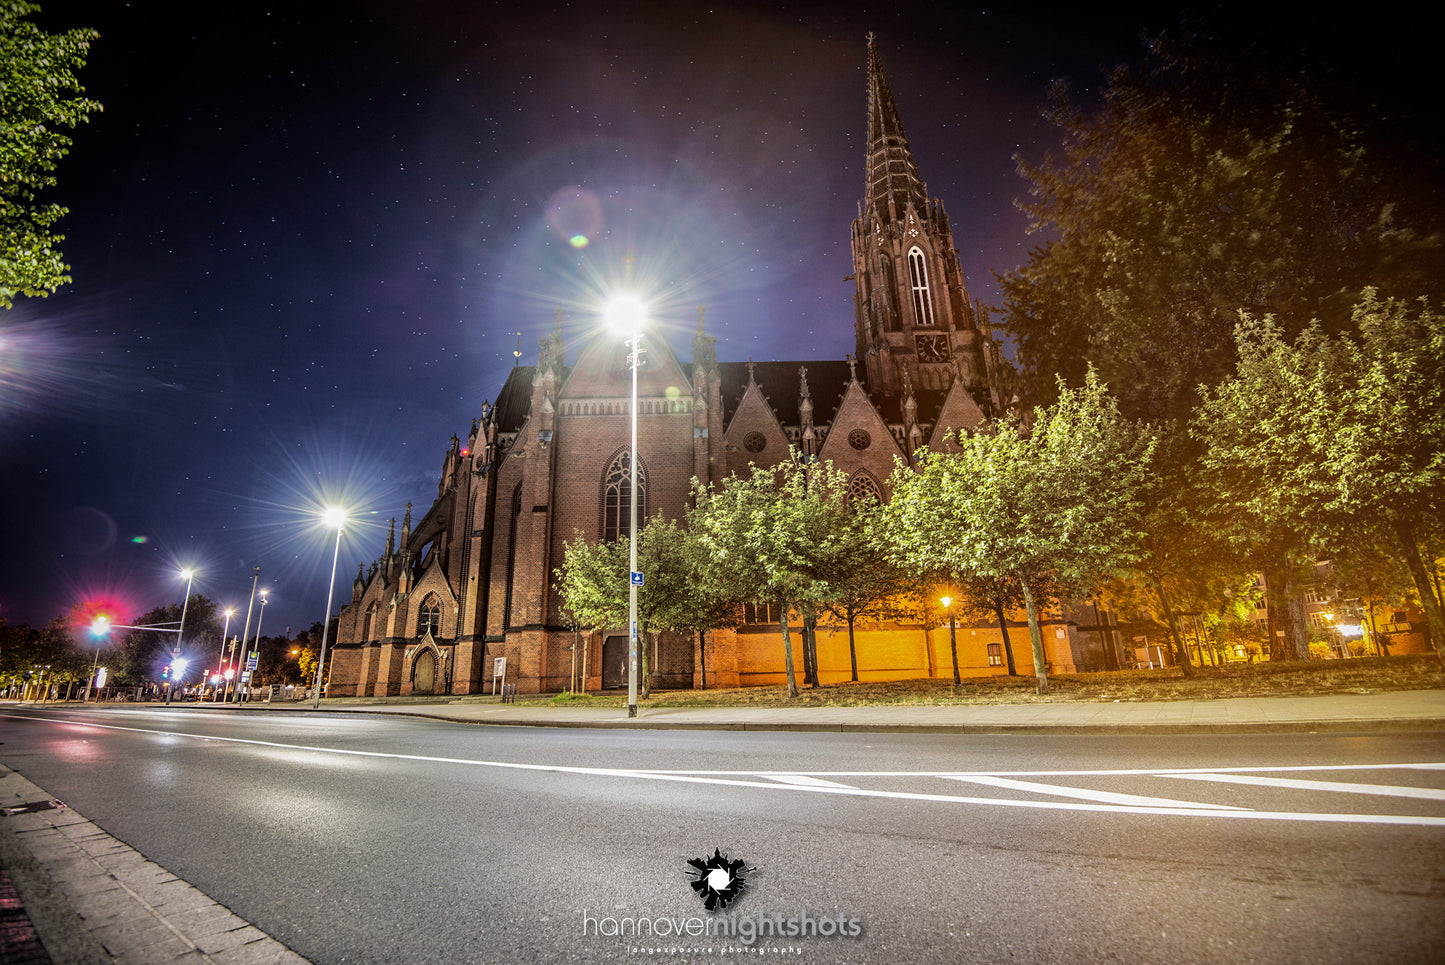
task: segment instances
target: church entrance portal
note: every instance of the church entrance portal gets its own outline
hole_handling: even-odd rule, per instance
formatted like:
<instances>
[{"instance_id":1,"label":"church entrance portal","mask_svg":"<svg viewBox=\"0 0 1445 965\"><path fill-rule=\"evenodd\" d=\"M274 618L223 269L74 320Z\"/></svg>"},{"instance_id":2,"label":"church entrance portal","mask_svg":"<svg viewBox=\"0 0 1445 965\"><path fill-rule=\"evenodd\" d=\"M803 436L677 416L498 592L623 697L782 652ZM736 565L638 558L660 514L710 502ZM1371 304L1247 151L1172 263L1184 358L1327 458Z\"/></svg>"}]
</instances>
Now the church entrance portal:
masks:
<instances>
[{"instance_id":1,"label":"church entrance portal","mask_svg":"<svg viewBox=\"0 0 1445 965\"><path fill-rule=\"evenodd\" d=\"M627 637L623 635L607 637L604 641L602 652L602 689L620 689L628 687L628 666Z\"/></svg>"},{"instance_id":2,"label":"church entrance portal","mask_svg":"<svg viewBox=\"0 0 1445 965\"><path fill-rule=\"evenodd\" d=\"M423 651L417 658L414 665L413 680L413 693L422 694L429 694L433 692L436 667L436 657L434 652L429 649Z\"/></svg>"}]
</instances>

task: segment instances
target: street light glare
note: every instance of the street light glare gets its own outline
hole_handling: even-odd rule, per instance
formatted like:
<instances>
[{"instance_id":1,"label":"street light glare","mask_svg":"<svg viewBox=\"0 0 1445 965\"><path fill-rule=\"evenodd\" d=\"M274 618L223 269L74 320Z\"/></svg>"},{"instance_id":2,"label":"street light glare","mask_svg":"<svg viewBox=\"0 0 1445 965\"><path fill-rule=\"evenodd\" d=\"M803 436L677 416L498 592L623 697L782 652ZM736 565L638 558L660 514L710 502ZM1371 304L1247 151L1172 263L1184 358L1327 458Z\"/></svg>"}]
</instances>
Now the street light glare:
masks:
<instances>
[{"instance_id":1,"label":"street light glare","mask_svg":"<svg viewBox=\"0 0 1445 965\"><path fill-rule=\"evenodd\" d=\"M604 307L604 317L609 327L622 334L634 335L641 331L647 321L647 307L645 301L638 295L629 291L616 294L609 298Z\"/></svg>"},{"instance_id":2,"label":"street light glare","mask_svg":"<svg viewBox=\"0 0 1445 965\"><path fill-rule=\"evenodd\" d=\"M323 515L323 520L328 527L333 527L339 529L345 523L347 514L345 510L339 507L332 506L326 509Z\"/></svg>"},{"instance_id":3,"label":"street light glare","mask_svg":"<svg viewBox=\"0 0 1445 965\"><path fill-rule=\"evenodd\" d=\"M192 569L188 568L180 571L179 575L189 581L193 578L194 572Z\"/></svg>"}]
</instances>

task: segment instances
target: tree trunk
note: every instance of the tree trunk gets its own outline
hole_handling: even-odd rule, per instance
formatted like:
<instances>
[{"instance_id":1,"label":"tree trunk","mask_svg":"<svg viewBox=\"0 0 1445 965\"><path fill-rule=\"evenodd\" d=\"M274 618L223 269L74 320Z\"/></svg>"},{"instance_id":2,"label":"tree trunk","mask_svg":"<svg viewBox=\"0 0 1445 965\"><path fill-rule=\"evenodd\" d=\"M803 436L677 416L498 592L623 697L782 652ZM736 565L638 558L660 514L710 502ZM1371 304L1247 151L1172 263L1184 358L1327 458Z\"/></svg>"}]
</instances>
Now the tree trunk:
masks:
<instances>
[{"instance_id":1,"label":"tree trunk","mask_svg":"<svg viewBox=\"0 0 1445 965\"><path fill-rule=\"evenodd\" d=\"M1186 677L1192 677L1194 670L1185 645L1177 631L1175 618L1170 601L1161 581L1157 576L1151 575L1149 579L1166 619L1177 661Z\"/></svg>"},{"instance_id":2,"label":"tree trunk","mask_svg":"<svg viewBox=\"0 0 1445 965\"><path fill-rule=\"evenodd\" d=\"M1001 637L1006 658L1007 674L1011 676L1018 676L1007 627L1007 617L1001 601L995 599L994 604L999 621Z\"/></svg>"},{"instance_id":3,"label":"tree trunk","mask_svg":"<svg viewBox=\"0 0 1445 965\"><path fill-rule=\"evenodd\" d=\"M1371 636L1381 656L1389 656L1388 644L1384 636L1379 633L1374 615L1376 601L1366 601L1367 613L1369 620Z\"/></svg>"},{"instance_id":4,"label":"tree trunk","mask_svg":"<svg viewBox=\"0 0 1445 965\"><path fill-rule=\"evenodd\" d=\"M815 634L816 620L813 616L811 604L806 604L802 609L803 621L803 643L805 674L805 683L812 688L819 687Z\"/></svg>"},{"instance_id":5,"label":"tree trunk","mask_svg":"<svg viewBox=\"0 0 1445 965\"><path fill-rule=\"evenodd\" d=\"M639 648L640 652L639 660L640 688L640 697L645 698L650 697L650 649L646 641L653 636L650 632L642 629L642 642Z\"/></svg>"},{"instance_id":6,"label":"tree trunk","mask_svg":"<svg viewBox=\"0 0 1445 965\"><path fill-rule=\"evenodd\" d=\"M1118 670L1122 669L1119 659L1119 654L1114 646L1112 633L1107 631L1101 614L1098 601L1093 599L1090 603L1095 614L1095 630L1100 642L1106 670Z\"/></svg>"},{"instance_id":7,"label":"tree trunk","mask_svg":"<svg viewBox=\"0 0 1445 965\"><path fill-rule=\"evenodd\" d=\"M1432 643L1441 662L1445 666L1445 616L1432 588L1415 539L1414 526L1409 520L1399 519L1391 521L1405 553L1405 558L1425 610Z\"/></svg>"},{"instance_id":8,"label":"tree trunk","mask_svg":"<svg viewBox=\"0 0 1445 965\"><path fill-rule=\"evenodd\" d=\"M796 680L792 646L788 618L788 604L784 602L780 604L781 610L781 627L783 635L787 691L790 698L795 698L800 695Z\"/></svg>"},{"instance_id":9,"label":"tree trunk","mask_svg":"<svg viewBox=\"0 0 1445 965\"><path fill-rule=\"evenodd\" d=\"M1038 611L1028 580L1020 575L1020 583L1025 603L1037 683L1037 693L1043 694L1048 692L1048 678Z\"/></svg>"},{"instance_id":10,"label":"tree trunk","mask_svg":"<svg viewBox=\"0 0 1445 965\"><path fill-rule=\"evenodd\" d=\"M849 647L851 671L851 682L859 682L854 632L855 616L850 612L848 619Z\"/></svg>"},{"instance_id":11,"label":"tree trunk","mask_svg":"<svg viewBox=\"0 0 1445 965\"><path fill-rule=\"evenodd\" d=\"M699 666L701 678L700 689L707 690L706 674L705 633L700 629L695 631L697 633L698 641Z\"/></svg>"},{"instance_id":12,"label":"tree trunk","mask_svg":"<svg viewBox=\"0 0 1445 965\"><path fill-rule=\"evenodd\" d=\"M1270 645L1270 660L1308 659L1308 643L1304 628L1304 609L1301 596L1294 584L1292 572L1295 566L1286 558L1282 556L1277 562L1265 568L1266 594L1269 615Z\"/></svg>"}]
</instances>

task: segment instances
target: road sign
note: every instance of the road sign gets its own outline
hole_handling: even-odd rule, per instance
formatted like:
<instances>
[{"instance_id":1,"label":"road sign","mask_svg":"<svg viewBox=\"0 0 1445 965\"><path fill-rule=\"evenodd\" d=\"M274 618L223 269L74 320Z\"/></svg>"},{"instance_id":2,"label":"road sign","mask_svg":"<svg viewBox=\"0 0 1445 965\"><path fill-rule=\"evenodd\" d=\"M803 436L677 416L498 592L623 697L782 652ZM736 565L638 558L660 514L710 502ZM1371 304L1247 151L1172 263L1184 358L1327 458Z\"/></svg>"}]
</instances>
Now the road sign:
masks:
<instances>
[{"instance_id":1,"label":"road sign","mask_svg":"<svg viewBox=\"0 0 1445 965\"><path fill-rule=\"evenodd\" d=\"M248 656L245 669L249 671L257 667L259 653L253 651Z\"/></svg>"},{"instance_id":2,"label":"road sign","mask_svg":"<svg viewBox=\"0 0 1445 965\"><path fill-rule=\"evenodd\" d=\"M173 657L181 657L181 651L180 647L174 647L171 651Z\"/></svg>"},{"instance_id":3,"label":"road sign","mask_svg":"<svg viewBox=\"0 0 1445 965\"><path fill-rule=\"evenodd\" d=\"M644 585L644 576L642 572L638 571L632 571L630 574L630 579L631 585L639 586L640 587Z\"/></svg>"}]
</instances>

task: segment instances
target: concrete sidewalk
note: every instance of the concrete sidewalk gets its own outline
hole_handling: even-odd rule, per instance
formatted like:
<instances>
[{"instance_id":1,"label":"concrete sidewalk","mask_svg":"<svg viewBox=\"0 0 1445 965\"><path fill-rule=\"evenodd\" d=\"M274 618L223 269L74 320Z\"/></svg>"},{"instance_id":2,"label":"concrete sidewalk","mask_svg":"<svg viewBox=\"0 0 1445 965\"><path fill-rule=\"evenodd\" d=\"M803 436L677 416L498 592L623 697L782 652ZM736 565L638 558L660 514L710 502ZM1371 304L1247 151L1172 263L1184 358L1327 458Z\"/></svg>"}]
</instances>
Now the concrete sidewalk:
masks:
<instances>
[{"instance_id":1,"label":"concrete sidewalk","mask_svg":"<svg viewBox=\"0 0 1445 965\"><path fill-rule=\"evenodd\" d=\"M539 704L504 704L495 698L345 698L322 701L320 713L394 714L475 724L593 728L992 734L1138 734L1408 731L1445 731L1445 690L1298 697L1103 703L1073 701L937 706L713 708L695 709L642 707L638 718L628 719L622 709ZM304 959L66 807L44 807L51 796L9 768L0 765L0 808L40 805L37 809L0 817L0 870L7 871L45 949L54 962L197 963L305 965ZM310 701L236 704L176 703L170 709L200 713L315 713ZM115 715L160 708L161 704L106 703L85 708ZM33 957L22 960L41 965L48 959ZM75 702L41 706L83 707Z\"/></svg>"},{"instance_id":2,"label":"concrete sidewalk","mask_svg":"<svg viewBox=\"0 0 1445 965\"><path fill-rule=\"evenodd\" d=\"M1094 702L1076 701L928 706L712 708L640 708L638 718L628 719L623 709L500 702L498 698L342 698L322 700L320 712L395 714L480 724L590 728L935 733L1031 733L1136 734L1274 732L1338 732L1354 730L1445 730L1445 689L1299 697L1263 697L1147 702ZM219 712L284 711L313 713L312 702L172 705Z\"/></svg>"}]
</instances>

